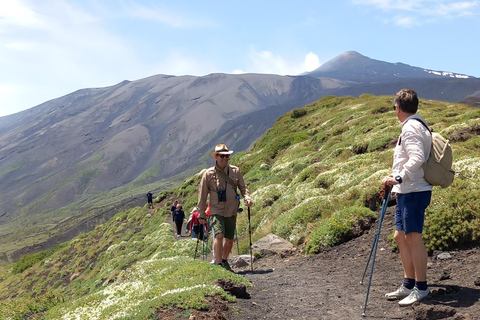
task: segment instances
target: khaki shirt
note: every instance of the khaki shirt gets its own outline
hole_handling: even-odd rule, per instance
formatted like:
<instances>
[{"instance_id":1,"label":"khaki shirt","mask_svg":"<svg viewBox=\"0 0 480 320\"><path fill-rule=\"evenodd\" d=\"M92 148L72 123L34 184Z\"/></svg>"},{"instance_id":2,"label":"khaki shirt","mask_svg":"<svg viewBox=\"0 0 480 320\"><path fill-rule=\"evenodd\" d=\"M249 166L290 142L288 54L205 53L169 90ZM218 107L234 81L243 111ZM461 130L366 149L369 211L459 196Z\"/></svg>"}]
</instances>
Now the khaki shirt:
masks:
<instances>
[{"instance_id":1,"label":"khaki shirt","mask_svg":"<svg viewBox=\"0 0 480 320\"><path fill-rule=\"evenodd\" d=\"M215 166L205 170L202 176L199 187L199 197L197 205L200 217L206 218L207 197L210 196L210 215L218 215L226 217L236 216L240 201L239 199L236 199L237 191L221 177L216 172L215 168L219 168ZM227 165L223 171L234 181L241 193L244 199L248 197L249 199L249 192L242 175L238 167L231 165ZM226 202L218 202L217 190L226 190Z\"/></svg>"}]
</instances>

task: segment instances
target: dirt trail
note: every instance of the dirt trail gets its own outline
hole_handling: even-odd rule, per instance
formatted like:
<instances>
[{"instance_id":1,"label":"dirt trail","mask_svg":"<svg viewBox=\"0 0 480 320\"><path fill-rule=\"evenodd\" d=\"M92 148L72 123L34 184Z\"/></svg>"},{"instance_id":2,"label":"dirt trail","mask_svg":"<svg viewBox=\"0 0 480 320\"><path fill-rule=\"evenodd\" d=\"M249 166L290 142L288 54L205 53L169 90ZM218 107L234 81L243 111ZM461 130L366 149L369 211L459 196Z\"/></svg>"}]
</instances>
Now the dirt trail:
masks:
<instances>
[{"instance_id":1,"label":"dirt trail","mask_svg":"<svg viewBox=\"0 0 480 320\"><path fill-rule=\"evenodd\" d=\"M278 255L259 259L254 264L254 273L248 272L249 268L234 270L247 278L254 285L246 290L251 294L251 299L237 299L236 303L220 303L214 298L210 304L210 310L203 312L193 312L189 319L231 319L236 320L253 319L326 319L363 319L362 315L364 306L368 282L368 273L363 286L360 283L377 229L377 223L371 229L360 237L340 245L328 251L307 257L299 254L286 257ZM478 246L467 249L450 252L451 258L444 260L435 259L436 255L429 257L428 270L428 280L430 288L433 292L426 300L409 307L400 307L396 301L387 301L384 297L385 293L396 289L402 281L402 269L399 254L391 251L391 241L387 238L393 229L393 208L388 209L384 220L380 237L366 314L369 319L450 319L461 320L480 319L480 251ZM273 272L261 272L272 268ZM174 318L180 319L177 313Z\"/></svg>"},{"instance_id":2,"label":"dirt trail","mask_svg":"<svg viewBox=\"0 0 480 320\"><path fill-rule=\"evenodd\" d=\"M274 268L272 273L244 275L254 286L247 291L252 295L250 300L238 299L237 305L231 305L239 312L232 319L358 319L362 318L368 282L368 274L362 286L360 283L377 228L376 223L367 234L322 253L310 257L298 256L283 258L276 256L258 260L254 265L256 270ZM445 319L450 307L455 314L451 319L480 319L480 256L478 247L460 251L450 252L452 259L440 260L429 258L428 276L430 288L434 292L427 300L411 307L400 307L396 301L387 301L384 297L385 293L396 289L402 281L402 269L399 254L391 250L391 241L387 238L393 229L393 208L389 208L382 226L366 314L371 319ZM436 312L444 315L440 318L435 316Z\"/></svg>"}]
</instances>

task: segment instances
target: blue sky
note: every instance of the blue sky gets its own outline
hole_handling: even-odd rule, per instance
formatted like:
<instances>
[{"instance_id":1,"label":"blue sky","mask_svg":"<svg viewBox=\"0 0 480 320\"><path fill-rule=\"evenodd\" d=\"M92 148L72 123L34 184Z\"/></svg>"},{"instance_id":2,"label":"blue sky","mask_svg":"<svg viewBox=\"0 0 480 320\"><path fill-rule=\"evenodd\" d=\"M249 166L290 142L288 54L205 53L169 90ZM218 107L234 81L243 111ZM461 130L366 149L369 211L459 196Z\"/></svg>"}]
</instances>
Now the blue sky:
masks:
<instances>
[{"instance_id":1,"label":"blue sky","mask_svg":"<svg viewBox=\"0 0 480 320\"><path fill-rule=\"evenodd\" d=\"M231 1L77 0L2 0L0 8L0 116L14 113L83 88L111 86L124 80L135 80L158 74L185 75L204 75L217 72L228 73L266 73L292 75L310 71L340 54L353 50L373 59L389 62L400 62L429 69L454 72L480 77L479 49L480 19L480 1L430 0L407 0L269 1L255 0Z\"/></svg>"}]
</instances>

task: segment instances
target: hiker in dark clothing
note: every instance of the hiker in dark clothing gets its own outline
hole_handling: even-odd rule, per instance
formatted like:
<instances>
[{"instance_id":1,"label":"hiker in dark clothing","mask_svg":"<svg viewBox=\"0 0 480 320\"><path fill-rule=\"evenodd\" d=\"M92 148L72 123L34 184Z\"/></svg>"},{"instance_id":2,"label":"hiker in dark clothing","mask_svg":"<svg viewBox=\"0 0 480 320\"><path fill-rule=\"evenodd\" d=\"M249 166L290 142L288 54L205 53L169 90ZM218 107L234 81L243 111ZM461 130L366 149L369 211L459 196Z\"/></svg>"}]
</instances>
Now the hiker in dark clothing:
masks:
<instances>
[{"instance_id":1,"label":"hiker in dark clothing","mask_svg":"<svg viewBox=\"0 0 480 320\"><path fill-rule=\"evenodd\" d=\"M174 213L174 217L173 219L176 225L177 231L177 235L180 236L181 236L182 226L185 219L185 214L182 208L182 205L178 204L177 203L176 209Z\"/></svg>"},{"instance_id":2,"label":"hiker in dark clothing","mask_svg":"<svg viewBox=\"0 0 480 320\"><path fill-rule=\"evenodd\" d=\"M153 203L153 195L150 190L149 192L148 190L148 193L146 195L149 209L153 209L154 208Z\"/></svg>"},{"instance_id":3,"label":"hiker in dark clothing","mask_svg":"<svg viewBox=\"0 0 480 320\"><path fill-rule=\"evenodd\" d=\"M174 218L176 207L177 209L178 202L176 199L171 207L172 220L175 221Z\"/></svg>"}]
</instances>

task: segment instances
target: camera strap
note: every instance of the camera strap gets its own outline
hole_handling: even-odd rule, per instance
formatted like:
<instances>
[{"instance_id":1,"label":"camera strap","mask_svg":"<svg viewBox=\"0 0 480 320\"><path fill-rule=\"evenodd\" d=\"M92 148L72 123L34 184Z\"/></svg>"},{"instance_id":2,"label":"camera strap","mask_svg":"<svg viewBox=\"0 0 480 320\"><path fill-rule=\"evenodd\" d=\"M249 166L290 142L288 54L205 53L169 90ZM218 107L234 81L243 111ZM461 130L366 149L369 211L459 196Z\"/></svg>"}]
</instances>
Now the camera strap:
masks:
<instances>
[{"instance_id":1,"label":"camera strap","mask_svg":"<svg viewBox=\"0 0 480 320\"><path fill-rule=\"evenodd\" d=\"M217 174L221 177L229 184L234 188L235 192L237 192L237 186L233 180L223 171L218 169L219 168L215 168Z\"/></svg>"}]
</instances>

